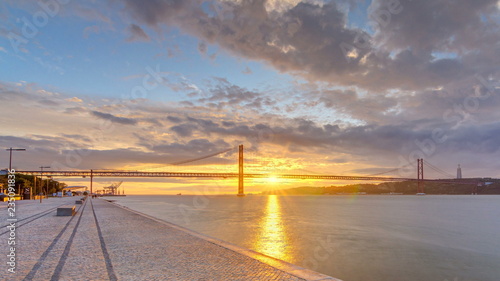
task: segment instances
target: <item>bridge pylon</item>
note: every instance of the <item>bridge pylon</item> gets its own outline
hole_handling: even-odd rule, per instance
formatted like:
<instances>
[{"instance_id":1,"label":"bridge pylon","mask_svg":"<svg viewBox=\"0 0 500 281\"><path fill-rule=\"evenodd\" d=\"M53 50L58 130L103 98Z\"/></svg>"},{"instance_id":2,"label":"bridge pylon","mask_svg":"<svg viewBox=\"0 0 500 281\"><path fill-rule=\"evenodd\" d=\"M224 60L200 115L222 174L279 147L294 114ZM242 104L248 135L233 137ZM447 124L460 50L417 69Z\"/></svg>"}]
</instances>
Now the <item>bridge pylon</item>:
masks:
<instances>
[{"instance_id":1,"label":"bridge pylon","mask_svg":"<svg viewBox=\"0 0 500 281\"><path fill-rule=\"evenodd\" d=\"M243 145L239 145L239 149L238 168L238 192L237 196L241 196L239 197L245 196L244 191L244 180L243 161L244 158L243 153Z\"/></svg>"},{"instance_id":2,"label":"bridge pylon","mask_svg":"<svg viewBox=\"0 0 500 281\"><path fill-rule=\"evenodd\" d=\"M425 194L424 185L425 184L424 179L424 169L423 167L424 163L424 159L417 159L417 194L420 195Z\"/></svg>"},{"instance_id":3,"label":"bridge pylon","mask_svg":"<svg viewBox=\"0 0 500 281\"><path fill-rule=\"evenodd\" d=\"M91 168L90 173L90 193L93 194L93 171Z\"/></svg>"}]
</instances>

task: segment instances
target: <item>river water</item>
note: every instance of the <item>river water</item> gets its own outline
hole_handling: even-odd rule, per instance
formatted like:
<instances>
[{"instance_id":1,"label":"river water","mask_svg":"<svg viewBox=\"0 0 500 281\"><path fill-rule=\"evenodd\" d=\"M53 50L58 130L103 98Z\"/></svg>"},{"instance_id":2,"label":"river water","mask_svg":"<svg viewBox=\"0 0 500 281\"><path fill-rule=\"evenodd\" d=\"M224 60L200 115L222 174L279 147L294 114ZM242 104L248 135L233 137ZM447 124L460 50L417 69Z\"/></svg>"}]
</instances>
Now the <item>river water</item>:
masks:
<instances>
[{"instance_id":1,"label":"river water","mask_svg":"<svg viewBox=\"0 0 500 281\"><path fill-rule=\"evenodd\" d=\"M347 281L425 280L454 281L476 280L481 281L500 281L500 196L403 196L399 195L361 196L248 196L244 197L228 196L157 196L132 196L111 198L117 203L150 215L241 246Z\"/></svg>"}]
</instances>

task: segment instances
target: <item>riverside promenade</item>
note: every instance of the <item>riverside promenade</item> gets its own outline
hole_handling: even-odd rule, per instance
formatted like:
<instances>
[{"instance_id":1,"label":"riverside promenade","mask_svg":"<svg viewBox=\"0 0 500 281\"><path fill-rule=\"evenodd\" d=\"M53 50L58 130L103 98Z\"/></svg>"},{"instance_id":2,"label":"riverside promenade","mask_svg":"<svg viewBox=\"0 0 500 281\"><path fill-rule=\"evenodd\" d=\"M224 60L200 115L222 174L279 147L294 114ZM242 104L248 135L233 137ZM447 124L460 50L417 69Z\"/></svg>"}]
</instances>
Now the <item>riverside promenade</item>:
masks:
<instances>
[{"instance_id":1,"label":"riverside promenade","mask_svg":"<svg viewBox=\"0 0 500 281\"><path fill-rule=\"evenodd\" d=\"M56 216L57 206L73 204L77 198L49 198L40 203L34 200L16 202L17 225L15 231L15 244L16 264L15 273L8 272L7 257L10 247L7 242L11 232L8 228L6 203L0 203L0 227L1 280L319 280L339 280L237 246L119 206L102 199L86 199L82 205L76 205L77 213L73 216Z\"/></svg>"}]
</instances>

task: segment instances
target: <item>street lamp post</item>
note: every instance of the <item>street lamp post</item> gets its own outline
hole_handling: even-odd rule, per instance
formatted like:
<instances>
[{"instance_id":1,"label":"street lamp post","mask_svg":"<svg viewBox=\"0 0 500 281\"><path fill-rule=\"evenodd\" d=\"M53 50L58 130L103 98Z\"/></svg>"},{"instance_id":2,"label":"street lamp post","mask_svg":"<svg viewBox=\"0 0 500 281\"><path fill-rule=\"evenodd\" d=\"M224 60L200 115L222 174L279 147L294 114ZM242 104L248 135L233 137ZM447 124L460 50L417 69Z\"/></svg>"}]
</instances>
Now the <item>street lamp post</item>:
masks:
<instances>
[{"instance_id":1,"label":"street lamp post","mask_svg":"<svg viewBox=\"0 0 500 281\"><path fill-rule=\"evenodd\" d=\"M22 148L14 148L10 147L9 149L6 149L6 151L10 151L9 167L9 171L12 170L12 152L15 151L26 151L26 149Z\"/></svg>"},{"instance_id":2,"label":"street lamp post","mask_svg":"<svg viewBox=\"0 0 500 281\"><path fill-rule=\"evenodd\" d=\"M40 199L40 203L42 203L43 187L43 169L46 168L50 168L50 166L41 166L39 167L41 170L41 177L40 182L41 180L40 188L41 186Z\"/></svg>"},{"instance_id":3,"label":"street lamp post","mask_svg":"<svg viewBox=\"0 0 500 281\"><path fill-rule=\"evenodd\" d=\"M12 169L12 152L15 151L26 151L26 149L22 148L15 148L9 147L11 148L6 149L6 151L10 151L9 166L9 171L8 171L9 173ZM0 188L0 192L3 192L3 190L4 189Z\"/></svg>"}]
</instances>

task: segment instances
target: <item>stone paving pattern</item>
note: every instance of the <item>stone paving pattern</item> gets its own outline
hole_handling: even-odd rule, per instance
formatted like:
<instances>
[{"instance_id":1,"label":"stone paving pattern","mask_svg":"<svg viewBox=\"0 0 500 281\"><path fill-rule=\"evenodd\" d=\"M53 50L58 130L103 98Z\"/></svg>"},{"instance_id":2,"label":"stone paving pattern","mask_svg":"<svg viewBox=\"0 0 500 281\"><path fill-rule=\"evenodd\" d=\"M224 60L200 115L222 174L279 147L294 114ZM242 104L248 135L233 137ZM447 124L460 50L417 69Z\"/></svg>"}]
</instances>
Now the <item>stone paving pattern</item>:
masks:
<instances>
[{"instance_id":1,"label":"stone paving pattern","mask_svg":"<svg viewBox=\"0 0 500 281\"><path fill-rule=\"evenodd\" d=\"M102 199L88 199L81 205L77 205L77 213L74 217L56 216L56 206L74 203L74 198L49 198L40 203L34 200L17 202L18 229L16 230L17 270L16 274L8 273L6 263L7 241L8 233L6 233L7 217L6 203L0 204L0 232L1 280L230 280L338 280L318 273L298 274L285 271L214 242L192 234L180 228L117 206Z\"/></svg>"}]
</instances>

